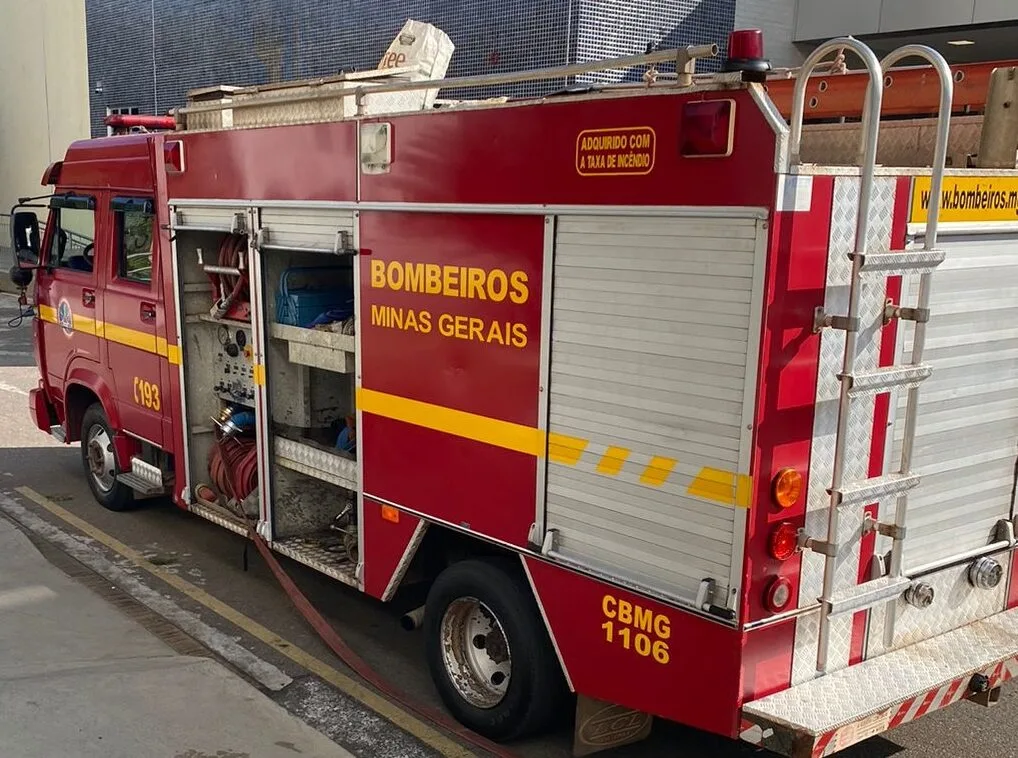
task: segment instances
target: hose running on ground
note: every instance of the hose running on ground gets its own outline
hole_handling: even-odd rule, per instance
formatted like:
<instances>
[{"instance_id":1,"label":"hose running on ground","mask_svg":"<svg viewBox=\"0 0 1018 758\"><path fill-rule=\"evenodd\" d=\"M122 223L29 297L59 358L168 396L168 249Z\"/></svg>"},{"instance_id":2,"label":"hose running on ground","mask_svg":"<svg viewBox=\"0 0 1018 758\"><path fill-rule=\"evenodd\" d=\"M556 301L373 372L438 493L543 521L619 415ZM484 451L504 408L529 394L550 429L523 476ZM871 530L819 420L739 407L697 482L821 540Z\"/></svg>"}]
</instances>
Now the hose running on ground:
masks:
<instances>
[{"instance_id":1,"label":"hose running on ground","mask_svg":"<svg viewBox=\"0 0 1018 758\"><path fill-rule=\"evenodd\" d=\"M417 702L382 678L349 646L302 592L283 568L264 539L257 533L254 522L239 508L241 485L250 474L247 468L249 459L254 468L254 482L257 483L257 460L246 451L237 453L238 448L230 446L224 451L219 449L224 439L213 447L213 455L217 455L217 474L209 473L215 478L221 475L223 487L240 487L230 493L239 507L233 512L247 524L248 535L297 610L340 660L364 680L380 692L424 720L434 724L468 743L484 750L497 758L516 758L515 754L503 747L473 732L436 709ZM246 440L231 440L242 445ZM243 470L235 469L236 464L242 466Z\"/></svg>"}]
</instances>

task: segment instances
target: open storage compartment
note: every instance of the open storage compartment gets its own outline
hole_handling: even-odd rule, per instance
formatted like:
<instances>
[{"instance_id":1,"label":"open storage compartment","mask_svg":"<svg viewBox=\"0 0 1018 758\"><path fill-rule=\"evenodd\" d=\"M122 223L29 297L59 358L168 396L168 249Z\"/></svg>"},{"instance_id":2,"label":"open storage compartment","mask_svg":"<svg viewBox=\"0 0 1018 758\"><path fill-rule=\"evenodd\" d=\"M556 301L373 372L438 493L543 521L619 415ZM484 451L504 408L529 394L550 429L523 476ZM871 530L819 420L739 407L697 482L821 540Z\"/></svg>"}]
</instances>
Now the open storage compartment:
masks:
<instances>
[{"instance_id":1,"label":"open storage compartment","mask_svg":"<svg viewBox=\"0 0 1018 758\"><path fill-rule=\"evenodd\" d=\"M252 325L248 215L247 208L187 208L178 210L174 216L175 257L181 306L182 365L191 492L191 511L243 535L247 533L247 519L256 519L259 515L256 379L257 366Z\"/></svg>"},{"instance_id":2,"label":"open storage compartment","mask_svg":"<svg viewBox=\"0 0 1018 758\"><path fill-rule=\"evenodd\" d=\"M349 584L355 585L358 556L357 512L358 470L356 458L356 358L353 229L353 212L262 209L262 238L259 247L263 277L265 328L265 374L269 415L268 431L273 499L272 522L273 545L278 551Z\"/></svg>"}]
</instances>

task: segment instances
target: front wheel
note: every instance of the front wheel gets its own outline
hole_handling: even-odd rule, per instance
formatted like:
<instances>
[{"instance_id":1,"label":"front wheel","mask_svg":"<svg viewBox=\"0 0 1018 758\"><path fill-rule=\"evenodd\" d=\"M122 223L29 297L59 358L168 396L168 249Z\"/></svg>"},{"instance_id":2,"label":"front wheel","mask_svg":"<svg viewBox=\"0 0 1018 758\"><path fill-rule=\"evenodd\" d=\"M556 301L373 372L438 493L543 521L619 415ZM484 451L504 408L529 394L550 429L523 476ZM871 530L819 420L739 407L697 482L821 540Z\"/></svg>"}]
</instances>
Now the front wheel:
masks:
<instances>
[{"instance_id":1,"label":"front wheel","mask_svg":"<svg viewBox=\"0 0 1018 758\"><path fill-rule=\"evenodd\" d=\"M134 503L133 490L118 481L117 476L119 472L113 445L114 432L111 428L101 403L95 403L87 409L82 420L81 435L81 445L82 459L88 484L96 500L107 509L114 511L128 510Z\"/></svg>"},{"instance_id":2,"label":"front wheel","mask_svg":"<svg viewBox=\"0 0 1018 758\"><path fill-rule=\"evenodd\" d=\"M560 666L529 588L512 570L511 564L468 559L450 567L437 578L427 597L424 625L427 659L431 675L444 704L459 722L494 741L505 741L532 735L549 727L560 713L568 695Z\"/></svg>"}]
</instances>

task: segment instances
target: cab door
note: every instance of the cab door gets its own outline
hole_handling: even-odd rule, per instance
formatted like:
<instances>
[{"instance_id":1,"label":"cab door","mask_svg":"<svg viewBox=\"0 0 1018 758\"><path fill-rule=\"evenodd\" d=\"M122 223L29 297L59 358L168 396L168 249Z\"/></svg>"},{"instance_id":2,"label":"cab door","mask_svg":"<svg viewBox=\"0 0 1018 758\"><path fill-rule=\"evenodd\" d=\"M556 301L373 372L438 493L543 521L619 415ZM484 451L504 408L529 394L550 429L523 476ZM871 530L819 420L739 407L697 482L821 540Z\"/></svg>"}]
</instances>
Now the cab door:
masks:
<instances>
[{"instance_id":1,"label":"cab door","mask_svg":"<svg viewBox=\"0 0 1018 758\"><path fill-rule=\"evenodd\" d=\"M152 197L124 196L114 194L109 205L112 230L112 245L104 292L104 334L107 344L106 357L110 374L115 384L122 431L161 448L163 444L163 416L168 411L160 356L158 346L165 343L165 328L161 290L157 277L153 276L159 265L155 258L155 217Z\"/></svg>"},{"instance_id":2,"label":"cab door","mask_svg":"<svg viewBox=\"0 0 1018 758\"><path fill-rule=\"evenodd\" d=\"M39 323L37 336L50 390L55 400L63 403L68 379L76 372L85 375L98 373L101 367L100 342L96 325L101 321L98 275L95 265L97 199L95 195L72 191L53 196L37 280L37 296ZM79 430L67 430L73 437Z\"/></svg>"}]
</instances>

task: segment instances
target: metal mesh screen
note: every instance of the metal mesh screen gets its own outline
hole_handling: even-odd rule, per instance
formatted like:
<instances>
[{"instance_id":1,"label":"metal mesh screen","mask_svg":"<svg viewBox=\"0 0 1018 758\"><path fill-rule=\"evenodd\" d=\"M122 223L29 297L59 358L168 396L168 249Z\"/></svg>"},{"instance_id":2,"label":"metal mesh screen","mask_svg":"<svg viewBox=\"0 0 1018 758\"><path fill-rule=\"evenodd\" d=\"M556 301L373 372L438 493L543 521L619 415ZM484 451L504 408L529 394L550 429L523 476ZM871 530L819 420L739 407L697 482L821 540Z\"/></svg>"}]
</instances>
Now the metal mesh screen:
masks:
<instances>
[{"instance_id":1,"label":"metal mesh screen","mask_svg":"<svg viewBox=\"0 0 1018 758\"><path fill-rule=\"evenodd\" d=\"M247 85L314 77L375 67L390 42L408 18L431 22L449 34L456 47L448 76L483 74L545 67L617 55L643 53L650 43L664 47L705 42L723 43L734 22L735 0L427 0L321 2L309 0L86 0L93 134L102 134L106 108L139 107L144 113L159 113L184 103L187 89L218 84ZM443 97L536 96L563 88L566 80L523 83L467 92L443 91ZM623 73L581 77L585 80L621 80ZM701 63L701 71L716 68L719 61Z\"/></svg>"}]
</instances>

